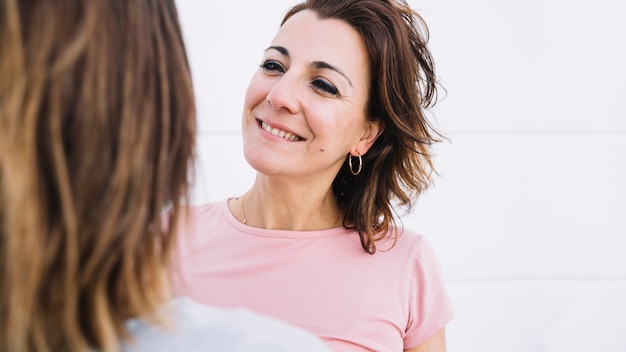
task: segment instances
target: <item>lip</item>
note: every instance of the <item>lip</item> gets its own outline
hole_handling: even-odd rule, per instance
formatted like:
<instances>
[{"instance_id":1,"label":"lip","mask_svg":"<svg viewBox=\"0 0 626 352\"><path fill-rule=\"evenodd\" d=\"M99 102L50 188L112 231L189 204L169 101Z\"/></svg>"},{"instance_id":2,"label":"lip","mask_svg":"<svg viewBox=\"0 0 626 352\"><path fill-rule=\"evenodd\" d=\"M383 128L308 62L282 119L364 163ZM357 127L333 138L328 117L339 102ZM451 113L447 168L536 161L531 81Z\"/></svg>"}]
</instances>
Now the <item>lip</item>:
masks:
<instances>
[{"instance_id":1,"label":"lip","mask_svg":"<svg viewBox=\"0 0 626 352\"><path fill-rule=\"evenodd\" d=\"M307 140L293 131L281 125L259 119L257 117L256 121L258 126L262 131L267 133L277 138L288 141L297 142Z\"/></svg>"}]
</instances>

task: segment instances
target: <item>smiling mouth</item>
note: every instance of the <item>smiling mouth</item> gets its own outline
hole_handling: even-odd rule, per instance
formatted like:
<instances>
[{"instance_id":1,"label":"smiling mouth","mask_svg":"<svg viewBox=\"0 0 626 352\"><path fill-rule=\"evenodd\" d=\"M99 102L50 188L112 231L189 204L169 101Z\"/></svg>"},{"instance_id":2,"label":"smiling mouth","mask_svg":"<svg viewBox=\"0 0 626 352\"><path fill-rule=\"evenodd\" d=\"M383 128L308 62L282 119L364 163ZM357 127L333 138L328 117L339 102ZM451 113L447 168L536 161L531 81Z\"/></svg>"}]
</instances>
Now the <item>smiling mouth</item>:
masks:
<instances>
[{"instance_id":1,"label":"smiling mouth","mask_svg":"<svg viewBox=\"0 0 626 352\"><path fill-rule=\"evenodd\" d=\"M263 121L261 121L261 128L273 135L276 136L289 140L294 141L302 141L305 139L301 137L285 131L277 129L278 128L273 128Z\"/></svg>"}]
</instances>

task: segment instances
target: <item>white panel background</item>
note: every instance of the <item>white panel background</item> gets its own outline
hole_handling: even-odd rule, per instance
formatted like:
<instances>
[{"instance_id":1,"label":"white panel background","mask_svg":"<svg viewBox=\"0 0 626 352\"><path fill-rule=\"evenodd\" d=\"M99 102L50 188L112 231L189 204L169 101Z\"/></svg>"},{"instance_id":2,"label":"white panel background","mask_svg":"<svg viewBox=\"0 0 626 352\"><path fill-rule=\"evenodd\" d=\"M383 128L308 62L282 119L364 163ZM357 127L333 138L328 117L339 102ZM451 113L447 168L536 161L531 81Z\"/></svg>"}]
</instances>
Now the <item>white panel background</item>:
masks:
<instances>
[{"instance_id":1,"label":"white panel background","mask_svg":"<svg viewBox=\"0 0 626 352\"><path fill-rule=\"evenodd\" d=\"M456 308L456 316L448 327L449 351L512 352L550 352L626 352L626 63L626 3L615 0L507 0L410 0L431 26L431 46L446 96L432 112L439 126L450 141L436 147L436 164L440 172L435 187L423 194L414 212L403 218L405 225L425 234L438 252ZM296 0L217 2L202 0L177 0L195 81L199 116L198 167L192 202L199 203L241 194L251 185L255 174L242 157L240 120L244 91L285 10Z\"/></svg>"}]
</instances>

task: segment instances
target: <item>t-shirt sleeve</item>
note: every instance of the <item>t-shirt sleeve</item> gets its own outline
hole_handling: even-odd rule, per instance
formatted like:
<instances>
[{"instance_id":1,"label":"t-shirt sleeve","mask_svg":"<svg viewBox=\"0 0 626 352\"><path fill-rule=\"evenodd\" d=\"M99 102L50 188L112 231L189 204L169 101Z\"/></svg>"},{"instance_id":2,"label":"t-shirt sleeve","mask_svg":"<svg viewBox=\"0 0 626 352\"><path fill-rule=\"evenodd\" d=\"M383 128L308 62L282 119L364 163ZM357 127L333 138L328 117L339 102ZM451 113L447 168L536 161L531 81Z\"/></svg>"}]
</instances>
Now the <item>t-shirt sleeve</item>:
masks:
<instances>
[{"instance_id":1,"label":"t-shirt sleeve","mask_svg":"<svg viewBox=\"0 0 626 352\"><path fill-rule=\"evenodd\" d=\"M424 238L420 236L420 241L417 246L417 252L414 259L412 275L409 280L409 318L404 341L405 350L419 345L439 331L452 319L454 312L453 306L444 283L441 268L433 249Z\"/></svg>"}]
</instances>

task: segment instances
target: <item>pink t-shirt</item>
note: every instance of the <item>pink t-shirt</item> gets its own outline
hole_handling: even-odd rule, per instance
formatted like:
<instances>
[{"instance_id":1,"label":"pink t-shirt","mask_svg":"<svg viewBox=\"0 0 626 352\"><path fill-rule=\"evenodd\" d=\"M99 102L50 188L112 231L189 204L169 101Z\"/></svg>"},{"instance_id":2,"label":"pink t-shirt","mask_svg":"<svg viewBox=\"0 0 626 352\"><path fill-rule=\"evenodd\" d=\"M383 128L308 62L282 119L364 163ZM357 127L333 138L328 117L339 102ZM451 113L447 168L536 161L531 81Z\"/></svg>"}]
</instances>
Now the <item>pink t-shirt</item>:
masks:
<instances>
[{"instance_id":1,"label":"pink t-shirt","mask_svg":"<svg viewBox=\"0 0 626 352\"><path fill-rule=\"evenodd\" d=\"M394 240L378 241L376 255L369 255L362 249L357 232L341 228L318 231L295 231L259 229L242 224L230 212L225 201L190 208L189 221L181 228L180 243L175 261L174 283L177 294L186 295L200 302L226 308L243 307L261 314L274 317L317 334L335 351L399 351L419 345L438 331L452 318L453 309L444 285L437 260L431 247L423 237L405 229L392 249L388 250Z\"/></svg>"}]
</instances>

